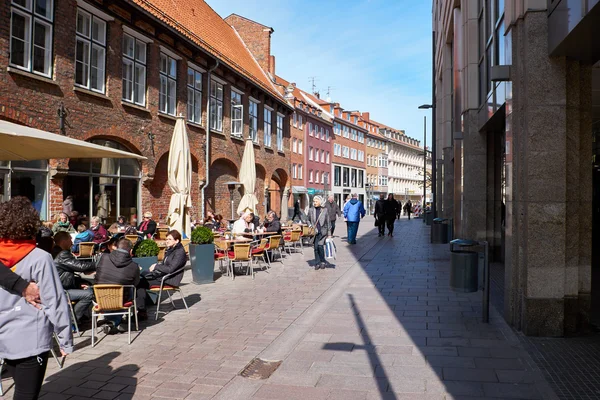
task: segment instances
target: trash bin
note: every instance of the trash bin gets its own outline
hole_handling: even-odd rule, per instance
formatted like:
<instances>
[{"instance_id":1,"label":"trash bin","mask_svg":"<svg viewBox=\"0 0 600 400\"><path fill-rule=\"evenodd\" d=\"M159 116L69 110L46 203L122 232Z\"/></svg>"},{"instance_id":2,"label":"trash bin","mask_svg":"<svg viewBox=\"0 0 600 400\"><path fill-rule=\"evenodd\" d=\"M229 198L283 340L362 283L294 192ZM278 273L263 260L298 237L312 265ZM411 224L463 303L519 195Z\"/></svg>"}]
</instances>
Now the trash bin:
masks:
<instances>
[{"instance_id":1,"label":"trash bin","mask_svg":"<svg viewBox=\"0 0 600 400\"><path fill-rule=\"evenodd\" d=\"M438 218L433 219L432 234L432 243L437 244L444 244L448 243L448 219Z\"/></svg>"},{"instance_id":2,"label":"trash bin","mask_svg":"<svg viewBox=\"0 0 600 400\"><path fill-rule=\"evenodd\" d=\"M478 252L473 250L467 250L480 244L471 240L456 239L450 242L451 257L450 284L451 289L463 293L475 292L479 290L478 273L479 266L478 259ZM453 246L460 246L460 250L455 250Z\"/></svg>"},{"instance_id":3,"label":"trash bin","mask_svg":"<svg viewBox=\"0 0 600 400\"><path fill-rule=\"evenodd\" d=\"M428 226L432 225L433 215L431 210L427 210L425 213L425 221Z\"/></svg>"}]
</instances>

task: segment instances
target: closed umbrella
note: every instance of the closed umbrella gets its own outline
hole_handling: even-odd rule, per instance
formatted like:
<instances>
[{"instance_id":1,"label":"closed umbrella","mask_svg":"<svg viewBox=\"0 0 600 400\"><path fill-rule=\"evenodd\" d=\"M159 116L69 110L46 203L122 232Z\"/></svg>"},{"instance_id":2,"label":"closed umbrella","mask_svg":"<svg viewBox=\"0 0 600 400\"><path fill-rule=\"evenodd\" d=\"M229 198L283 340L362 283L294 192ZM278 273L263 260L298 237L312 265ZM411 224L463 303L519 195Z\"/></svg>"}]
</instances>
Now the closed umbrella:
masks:
<instances>
[{"instance_id":1,"label":"closed umbrella","mask_svg":"<svg viewBox=\"0 0 600 400\"><path fill-rule=\"evenodd\" d=\"M171 230L176 230L190 238L191 234L191 224L189 212L191 205L191 200L190 196L192 169L189 142L183 117L179 117L176 122L171 142L168 161L168 183L173 193L170 202L167 220L169 226Z\"/></svg>"},{"instance_id":2,"label":"closed umbrella","mask_svg":"<svg viewBox=\"0 0 600 400\"><path fill-rule=\"evenodd\" d=\"M239 213L248 208L253 212L256 213L256 207L258 203L258 200L255 195L256 179L256 169L254 151L254 146L251 138L247 138L238 180L243 184L244 190L244 194L239 204L237 211Z\"/></svg>"}]
</instances>

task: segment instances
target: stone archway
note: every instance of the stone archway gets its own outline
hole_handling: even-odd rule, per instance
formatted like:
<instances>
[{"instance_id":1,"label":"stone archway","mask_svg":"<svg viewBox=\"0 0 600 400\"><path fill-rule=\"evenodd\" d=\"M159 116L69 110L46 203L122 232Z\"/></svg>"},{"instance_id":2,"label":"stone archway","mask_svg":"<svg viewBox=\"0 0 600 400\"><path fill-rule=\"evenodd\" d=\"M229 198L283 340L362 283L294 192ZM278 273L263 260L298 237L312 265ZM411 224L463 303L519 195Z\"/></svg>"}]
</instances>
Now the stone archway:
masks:
<instances>
[{"instance_id":1,"label":"stone archway","mask_svg":"<svg viewBox=\"0 0 600 400\"><path fill-rule=\"evenodd\" d=\"M288 176L285 170L281 169L276 169L273 173L269 182L268 190L269 194L267 200L268 210L272 210L276 212L283 220L288 219L281 215L282 205L282 198L286 185L288 181Z\"/></svg>"},{"instance_id":2,"label":"stone archway","mask_svg":"<svg viewBox=\"0 0 600 400\"><path fill-rule=\"evenodd\" d=\"M224 183L238 180L238 167L228 159L220 158L211 163L209 182L205 190L205 210L213 212L215 214L221 214L225 220L232 219L231 212L231 208L230 193L226 184ZM241 199L243 190L239 188L233 191L234 213L233 219L235 219L235 211Z\"/></svg>"}]
</instances>

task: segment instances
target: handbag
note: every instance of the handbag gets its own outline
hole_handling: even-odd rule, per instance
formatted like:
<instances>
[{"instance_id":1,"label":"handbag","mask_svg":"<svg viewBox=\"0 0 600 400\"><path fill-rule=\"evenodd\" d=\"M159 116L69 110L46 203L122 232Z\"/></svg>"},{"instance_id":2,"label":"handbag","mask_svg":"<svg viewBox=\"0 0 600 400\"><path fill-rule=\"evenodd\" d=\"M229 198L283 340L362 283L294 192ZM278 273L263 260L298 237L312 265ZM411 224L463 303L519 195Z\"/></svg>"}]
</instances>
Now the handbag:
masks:
<instances>
[{"instance_id":1,"label":"handbag","mask_svg":"<svg viewBox=\"0 0 600 400\"><path fill-rule=\"evenodd\" d=\"M380 225L380 223L379 219L376 218L374 222L374 226L377 227L381 226Z\"/></svg>"}]
</instances>

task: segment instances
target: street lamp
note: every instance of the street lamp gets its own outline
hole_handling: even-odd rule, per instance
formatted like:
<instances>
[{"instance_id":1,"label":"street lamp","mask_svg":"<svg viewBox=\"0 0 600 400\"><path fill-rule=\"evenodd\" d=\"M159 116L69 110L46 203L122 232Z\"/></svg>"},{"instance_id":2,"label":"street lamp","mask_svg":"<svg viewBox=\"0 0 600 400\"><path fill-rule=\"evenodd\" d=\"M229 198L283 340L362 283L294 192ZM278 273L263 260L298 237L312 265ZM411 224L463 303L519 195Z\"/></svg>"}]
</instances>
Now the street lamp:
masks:
<instances>
[{"instance_id":1,"label":"street lamp","mask_svg":"<svg viewBox=\"0 0 600 400\"><path fill-rule=\"evenodd\" d=\"M427 153L427 149L426 143L427 145L426 136L426 116L424 116L424 168L423 175L424 173L423 182L423 200L422 209L425 210L426 200L426 175ZM432 105L428 104L424 104L420 106L417 108L423 110L428 109L432 109L433 107ZM433 194L432 192L432 196L433 198Z\"/></svg>"}]
</instances>

